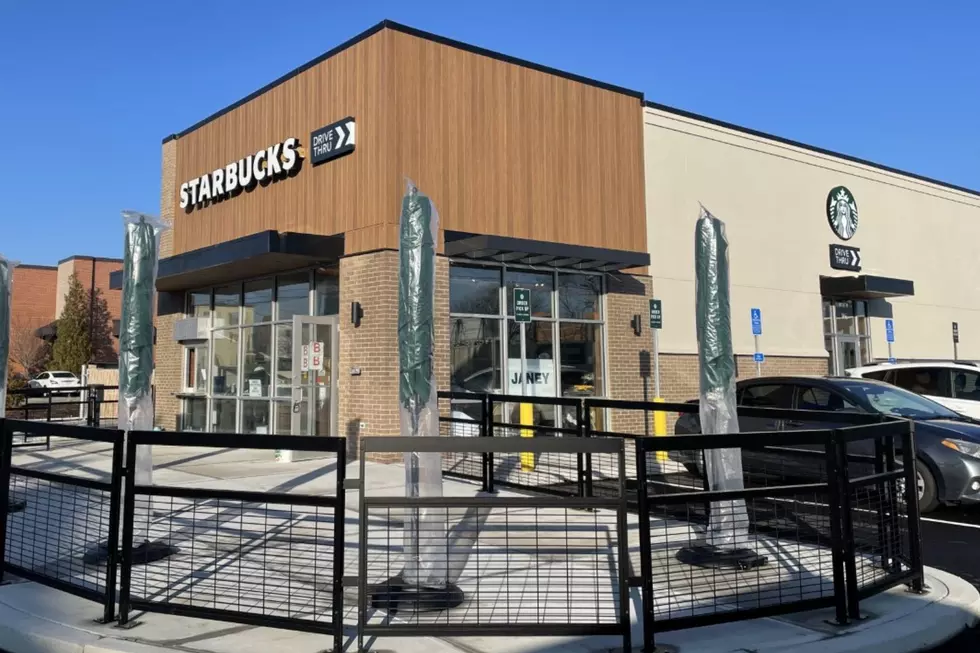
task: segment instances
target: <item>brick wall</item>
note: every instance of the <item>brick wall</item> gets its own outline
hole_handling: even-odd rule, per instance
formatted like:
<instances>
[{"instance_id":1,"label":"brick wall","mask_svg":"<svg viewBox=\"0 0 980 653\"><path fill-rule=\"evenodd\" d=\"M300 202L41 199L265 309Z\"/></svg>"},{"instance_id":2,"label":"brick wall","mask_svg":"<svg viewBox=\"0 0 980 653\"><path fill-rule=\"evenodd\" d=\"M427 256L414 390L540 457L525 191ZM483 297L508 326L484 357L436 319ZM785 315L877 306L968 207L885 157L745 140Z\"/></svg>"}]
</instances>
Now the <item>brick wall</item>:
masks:
<instances>
[{"instance_id":1,"label":"brick wall","mask_svg":"<svg viewBox=\"0 0 980 653\"><path fill-rule=\"evenodd\" d=\"M612 399L644 400L644 379L641 373L641 353L650 351L652 334L648 328L649 320L649 301L652 285L649 277L623 274L611 274L606 277L606 328L608 384L606 395ZM643 414L639 411L612 410L609 415L611 428L621 432L644 433ZM637 337L631 324L634 315L640 315L642 326L641 334ZM648 396L651 400L653 396L652 381L649 381Z\"/></svg>"},{"instance_id":2,"label":"brick wall","mask_svg":"<svg viewBox=\"0 0 980 653\"><path fill-rule=\"evenodd\" d=\"M57 268L50 266L21 265L13 269L10 334L11 342L11 358L17 358L16 349L31 347L27 342L19 342L23 339L32 343L40 344L40 340L33 335L35 330L55 320ZM13 373L24 373L23 368L11 360L10 365Z\"/></svg>"},{"instance_id":3,"label":"brick wall","mask_svg":"<svg viewBox=\"0 0 980 653\"><path fill-rule=\"evenodd\" d=\"M155 354L155 371L153 380L155 391L155 425L170 430L177 429L177 417L180 411L179 401L175 394L180 390L183 358L181 348L173 338L175 320L182 318L182 314L156 315L157 336ZM161 219L172 226L174 205L172 199L175 193L176 173L176 140L170 140L162 145ZM167 230L161 235L160 257L165 258L173 254L173 230Z\"/></svg>"}]
</instances>

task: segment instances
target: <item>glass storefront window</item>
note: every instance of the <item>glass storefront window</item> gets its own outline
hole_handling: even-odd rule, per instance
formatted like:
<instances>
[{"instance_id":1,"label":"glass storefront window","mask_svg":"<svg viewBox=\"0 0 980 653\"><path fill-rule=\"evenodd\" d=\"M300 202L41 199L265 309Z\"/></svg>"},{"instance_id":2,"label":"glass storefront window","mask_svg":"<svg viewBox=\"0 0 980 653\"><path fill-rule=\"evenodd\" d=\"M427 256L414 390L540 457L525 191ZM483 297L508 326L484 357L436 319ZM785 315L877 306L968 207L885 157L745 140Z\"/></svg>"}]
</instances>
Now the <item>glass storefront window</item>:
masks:
<instances>
[{"instance_id":1,"label":"glass storefront window","mask_svg":"<svg viewBox=\"0 0 980 653\"><path fill-rule=\"evenodd\" d=\"M559 312L559 318L568 319L591 320L599 320L599 313L602 278L597 275L571 274L558 274L559 290L558 294Z\"/></svg>"},{"instance_id":2,"label":"glass storefront window","mask_svg":"<svg viewBox=\"0 0 980 653\"><path fill-rule=\"evenodd\" d=\"M201 291L193 291L188 294L188 300L187 313L189 317L206 318L210 317L210 307L211 297L210 290L203 290Z\"/></svg>"},{"instance_id":3,"label":"glass storefront window","mask_svg":"<svg viewBox=\"0 0 980 653\"><path fill-rule=\"evenodd\" d=\"M195 397L191 398L185 398L181 404L183 404L180 430L202 432L207 430L207 399L204 397Z\"/></svg>"},{"instance_id":4,"label":"glass storefront window","mask_svg":"<svg viewBox=\"0 0 980 653\"><path fill-rule=\"evenodd\" d=\"M241 296L241 286L238 284L215 289L214 294L214 327L217 328L239 324Z\"/></svg>"},{"instance_id":5,"label":"glass storefront window","mask_svg":"<svg viewBox=\"0 0 980 653\"><path fill-rule=\"evenodd\" d=\"M603 391L602 384L602 340L601 325L592 323L561 323L559 327L559 338L561 369L560 379L562 396L601 396Z\"/></svg>"},{"instance_id":6,"label":"glass storefront window","mask_svg":"<svg viewBox=\"0 0 980 653\"><path fill-rule=\"evenodd\" d=\"M339 290L338 267L316 269L314 277L314 284L315 310L314 315L321 316L337 315L339 311Z\"/></svg>"},{"instance_id":7,"label":"glass storefront window","mask_svg":"<svg viewBox=\"0 0 980 653\"><path fill-rule=\"evenodd\" d=\"M459 392L471 392L480 393L500 391L501 387L499 318L453 317L451 323L450 363L451 367L451 390Z\"/></svg>"},{"instance_id":8,"label":"glass storefront window","mask_svg":"<svg viewBox=\"0 0 980 653\"><path fill-rule=\"evenodd\" d=\"M452 265L450 269L450 313L466 314L499 315L500 297L501 268L494 268Z\"/></svg>"},{"instance_id":9,"label":"glass storefront window","mask_svg":"<svg viewBox=\"0 0 980 653\"><path fill-rule=\"evenodd\" d=\"M287 435L291 434L292 406L291 402L276 401L272 403L275 407L276 421L275 429L277 434L282 435Z\"/></svg>"},{"instance_id":10,"label":"glass storefront window","mask_svg":"<svg viewBox=\"0 0 980 653\"><path fill-rule=\"evenodd\" d=\"M186 364L186 368L184 374L184 388L191 391L207 392L208 347L207 343L187 345Z\"/></svg>"},{"instance_id":11,"label":"glass storefront window","mask_svg":"<svg viewBox=\"0 0 980 653\"><path fill-rule=\"evenodd\" d=\"M218 395L234 395L238 393L238 355L239 331L236 327L231 329L217 329L213 331L212 393Z\"/></svg>"},{"instance_id":12,"label":"glass storefront window","mask_svg":"<svg viewBox=\"0 0 980 653\"><path fill-rule=\"evenodd\" d=\"M276 379L276 396L290 396L292 380L292 349L293 345L292 338L293 329L291 323L278 323L276 327L276 362L277 366Z\"/></svg>"},{"instance_id":13,"label":"glass storefront window","mask_svg":"<svg viewBox=\"0 0 980 653\"><path fill-rule=\"evenodd\" d=\"M211 432L236 432L236 416L237 400L233 399L214 399L212 402L212 413Z\"/></svg>"},{"instance_id":14,"label":"glass storefront window","mask_svg":"<svg viewBox=\"0 0 980 653\"><path fill-rule=\"evenodd\" d=\"M507 316L513 316L513 288L526 288L530 290L532 317L541 318L549 318L553 316L552 305L552 296L554 288L554 278L552 273L531 271L516 269L507 269L505 273Z\"/></svg>"},{"instance_id":15,"label":"glass storefront window","mask_svg":"<svg viewBox=\"0 0 980 653\"><path fill-rule=\"evenodd\" d=\"M300 272L277 277L277 290L278 320L291 320L294 315L310 315L309 299L310 283L308 270Z\"/></svg>"},{"instance_id":16,"label":"glass storefront window","mask_svg":"<svg viewBox=\"0 0 980 653\"><path fill-rule=\"evenodd\" d=\"M242 329L243 373L242 395L249 397L269 397L269 385L271 380L272 360L271 345L272 325L262 325Z\"/></svg>"},{"instance_id":17,"label":"glass storefront window","mask_svg":"<svg viewBox=\"0 0 980 653\"><path fill-rule=\"evenodd\" d=\"M554 326L553 322L536 321L524 325L525 329L525 349L526 359L524 369L528 383L526 389L526 395L556 397L557 381L555 371L555 357L553 332ZM507 386L506 390L508 394L521 394L521 370L520 325L508 319L508 357L506 371Z\"/></svg>"},{"instance_id":18,"label":"glass storefront window","mask_svg":"<svg viewBox=\"0 0 980 653\"><path fill-rule=\"evenodd\" d=\"M270 407L268 401L258 401L246 400L242 402L242 425L241 432L249 434L269 434L271 430L270 425Z\"/></svg>"},{"instance_id":19,"label":"glass storefront window","mask_svg":"<svg viewBox=\"0 0 980 653\"><path fill-rule=\"evenodd\" d=\"M244 286L243 303L243 324L250 324L272 321L273 293L273 283L271 279L261 280L246 282Z\"/></svg>"}]
</instances>

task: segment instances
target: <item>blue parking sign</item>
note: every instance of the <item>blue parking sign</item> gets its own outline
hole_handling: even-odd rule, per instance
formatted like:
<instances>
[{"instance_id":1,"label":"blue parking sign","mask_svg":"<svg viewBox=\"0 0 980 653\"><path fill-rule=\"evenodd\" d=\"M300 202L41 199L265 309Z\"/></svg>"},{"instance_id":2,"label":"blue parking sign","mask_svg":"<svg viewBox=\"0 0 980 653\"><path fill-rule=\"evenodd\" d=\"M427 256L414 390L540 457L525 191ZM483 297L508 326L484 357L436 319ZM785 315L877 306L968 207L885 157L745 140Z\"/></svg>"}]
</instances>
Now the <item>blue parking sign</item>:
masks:
<instances>
[{"instance_id":1,"label":"blue parking sign","mask_svg":"<svg viewBox=\"0 0 980 653\"><path fill-rule=\"evenodd\" d=\"M889 343L895 343L894 327L894 323L892 319L885 319L886 341Z\"/></svg>"},{"instance_id":2,"label":"blue parking sign","mask_svg":"<svg viewBox=\"0 0 980 653\"><path fill-rule=\"evenodd\" d=\"M762 324L761 309L757 308L750 308L750 315L752 327L752 334L755 336L762 335Z\"/></svg>"},{"instance_id":3,"label":"blue parking sign","mask_svg":"<svg viewBox=\"0 0 980 653\"><path fill-rule=\"evenodd\" d=\"M759 363L765 362L764 361L764 354L760 352L756 352L755 354L754 352L754 362Z\"/></svg>"}]
</instances>

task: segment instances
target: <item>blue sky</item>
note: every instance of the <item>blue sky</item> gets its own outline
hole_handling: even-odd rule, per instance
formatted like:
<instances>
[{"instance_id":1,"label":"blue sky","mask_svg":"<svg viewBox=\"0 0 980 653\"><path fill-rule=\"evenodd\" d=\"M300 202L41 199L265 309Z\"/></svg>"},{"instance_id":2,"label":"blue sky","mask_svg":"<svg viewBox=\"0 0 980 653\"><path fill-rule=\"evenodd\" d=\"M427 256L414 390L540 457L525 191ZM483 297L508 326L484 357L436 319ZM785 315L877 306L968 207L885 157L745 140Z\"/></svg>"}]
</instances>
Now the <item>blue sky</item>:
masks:
<instances>
[{"instance_id":1,"label":"blue sky","mask_svg":"<svg viewBox=\"0 0 980 653\"><path fill-rule=\"evenodd\" d=\"M331 2L224 0L73 1L24 2L0 0L0 252L27 263L50 264L72 254L119 256L122 208L159 213L160 139L220 109L385 18L470 43L644 92L648 99L973 188L980 188L980 60L975 41L980 4L966 0L932 3L885 0L795 2L742 0L608 2L467 2L403 1Z\"/></svg>"}]
</instances>

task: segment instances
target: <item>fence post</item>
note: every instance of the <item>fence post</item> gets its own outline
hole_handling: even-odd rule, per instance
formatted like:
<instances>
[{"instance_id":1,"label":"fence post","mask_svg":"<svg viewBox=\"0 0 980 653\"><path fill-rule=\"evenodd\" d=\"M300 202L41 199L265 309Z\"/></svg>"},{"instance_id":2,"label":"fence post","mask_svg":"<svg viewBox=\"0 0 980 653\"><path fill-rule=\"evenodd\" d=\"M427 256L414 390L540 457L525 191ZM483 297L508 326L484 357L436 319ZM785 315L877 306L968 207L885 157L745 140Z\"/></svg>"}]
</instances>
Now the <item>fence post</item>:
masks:
<instances>
[{"instance_id":1,"label":"fence post","mask_svg":"<svg viewBox=\"0 0 980 653\"><path fill-rule=\"evenodd\" d=\"M877 520L878 544L881 555L881 568L887 571L890 567L891 555L891 540L888 530L890 520L887 515L894 517L895 513L889 510L886 516L886 507L891 507L888 498L892 493L888 491L891 482L885 482L880 487L880 504L876 516ZM878 475L884 473L886 469L885 460L885 449L884 438L876 437L874 441L874 474Z\"/></svg>"},{"instance_id":2,"label":"fence post","mask_svg":"<svg viewBox=\"0 0 980 653\"><path fill-rule=\"evenodd\" d=\"M116 430L116 439L113 444L110 501L110 515L108 524L106 586L106 601L104 609L103 623L109 623L115 619L117 566L119 557L119 523L122 510L120 503L123 497L122 486L124 480L123 433Z\"/></svg>"},{"instance_id":3,"label":"fence post","mask_svg":"<svg viewBox=\"0 0 980 653\"><path fill-rule=\"evenodd\" d=\"M133 550L132 543L134 527L135 499L135 477L133 469L136 453L136 446L131 434L126 435L126 446L125 466L123 470L125 482L123 496L123 525L119 604L119 626L126 626L129 620L132 562Z\"/></svg>"},{"instance_id":4,"label":"fence post","mask_svg":"<svg viewBox=\"0 0 980 653\"><path fill-rule=\"evenodd\" d=\"M619 498L617 520L619 555L619 595L620 619L623 630L623 652L632 651L630 605L629 594L630 590L629 577L630 562L629 551L629 530L627 512L625 451L625 441L621 441L617 458L617 473L619 480L618 486Z\"/></svg>"},{"instance_id":5,"label":"fence post","mask_svg":"<svg viewBox=\"0 0 980 653\"><path fill-rule=\"evenodd\" d=\"M593 478L592 457L592 453L585 453L585 492L582 496L593 497ZM591 405L584 405L583 410L582 421L584 425L582 428L582 434L586 437L593 437L594 426L592 422L592 409Z\"/></svg>"},{"instance_id":6,"label":"fence post","mask_svg":"<svg viewBox=\"0 0 980 653\"><path fill-rule=\"evenodd\" d=\"M842 506L841 489L839 481L838 458L838 434L835 430L830 432L830 436L825 445L829 497L832 561L834 594L836 618L837 624L842 626L848 624L847 591L844 570L844 547L842 539Z\"/></svg>"},{"instance_id":7,"label":"fence post","mask_svg":"<svg viewBox=\"0 0 980 653\"><path fill-rule=\"evenodd\" d=\"M847 595L848 614L851 619L860 619L860 613L857 583L856 558L856 551L853 526L853 514L851 502L852 494L849 477L849 470L847 452L847 441L843 438L838 438L837 446L838 470L841 491L842 541L843 546Z\"/></svg>"},{"instance_id":8,"label":"fence post","mask_svg":"<svg viewBox=\"0 0 980 653\"><path fill-rule=\"evenodd\" d=\"M924 575L920 526L920 513L918 497L918 484L917 473L915 469L915 423L908 420L909 431L903 435L902 451L905 474L905 498L907 506L908 529L909 531L911 567L917 575L910 585L910 589L916 593L922 593L924 589Z\"/></svg>"},{"instance_id":9,"label":"fence post","mask_svg":"<svg viewBox=\"0 0 980 653\"><path fill-rule=\"evenodd\" d=\"M485 396L486 421L485 432L487 437L493 438L495 433L494 422L494 398L490 393ZM491 452L486 455L486 491L491 494L495 493L494 480L495 472L494 465L495 467L494 454Z\"/></svg>"},{"instance_id":10,"label":"fence post","mask_svg":"<svg viewBox=\"0 0 980 653\"><path fill-rule=\"evenodd\" d=\"M654 611L652 557L648 500L648 491L646 457L646 452L649 442L647 438L637 438L634 444L637 475L637 506L640 549L641 611L640 617L643 628L643 653L652 653L656 650L655 639L655 615Z\"/></svg>"},{"instance_id":11,"label":"fence post","mask_svg":"<svg viewBox=\"0 0 980 653\"><path fill-rule=\"evenodd\" d=\"M343 588L345 541L345 519L346 515L345 504L346 496L345 492L346 464L346 442L342 442L338 447L337 452L336 470L337 476L336 491L337 495L334 513L334 530L332 606L334 651L339 652L343 651L343 642L344 592ZM368 516L363 513L361 519L366 522Z\"/></svg>"},{"instance_id":12,"label":"fence post","mask_svg":"<svg viewBox=\"0 0 980 653\"><path fill-rule=\"evenodd\" d=\"M94 386L95 396L91 410L93 415L93 426L97 427L101 427L101 407L104 400L104 385Z\"/></svg>"},{"instance_id":13,"label":"fence post","mask_svg":"<svg viewBox=\"0 0 980 653\"><path fill-rule=\"evenodd\" d=\"M579 452L577 455L577 480L578 494L581 498L586 496L586 454ZM589 437L590 431L584 422L584 414L589 408L583 409L583 402L579 401L576 405L576 435L579 437Z\"/></svg>"},{"instance_id":14,"label":"fence post","mask_svg":"<svg viewBox=\"0 0 980 653\"><path fill-rule=\"evenodd\" d=\"M8 429L6 418L0 418L0 468L0 582L3 581L5 562L5 546L10 498L10 472L12 461L12 430Z\"/></svg>"}]
</instances>

